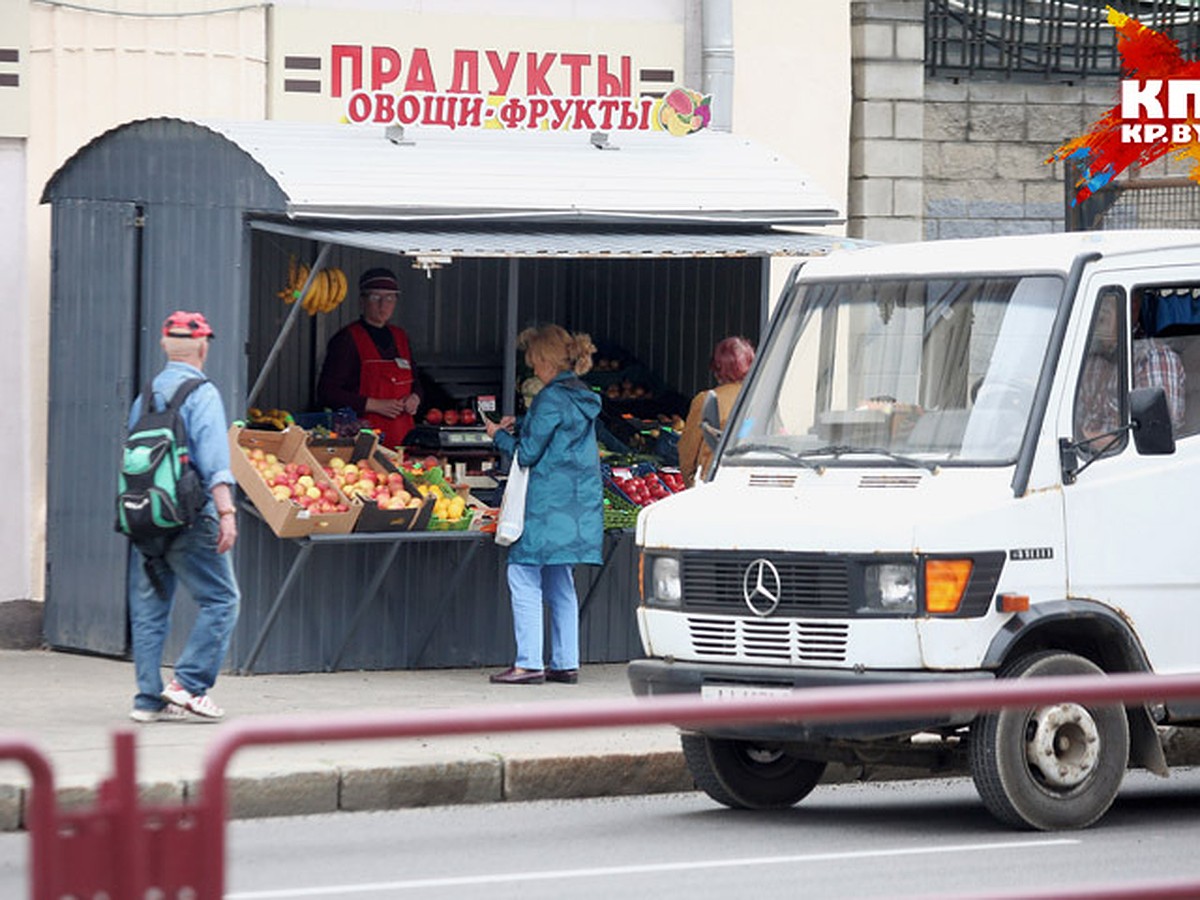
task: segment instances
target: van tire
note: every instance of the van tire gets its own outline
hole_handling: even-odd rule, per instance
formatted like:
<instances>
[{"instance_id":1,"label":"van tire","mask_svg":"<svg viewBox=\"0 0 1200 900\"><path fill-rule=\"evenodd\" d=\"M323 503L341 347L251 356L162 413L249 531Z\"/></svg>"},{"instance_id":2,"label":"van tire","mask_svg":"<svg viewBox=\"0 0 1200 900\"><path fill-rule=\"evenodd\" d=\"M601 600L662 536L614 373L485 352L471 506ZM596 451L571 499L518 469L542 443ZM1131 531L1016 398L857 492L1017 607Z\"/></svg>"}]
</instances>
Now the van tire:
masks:
<instances>
[{"instance_id":1,"label":"van tire","mask_svg":"<svg viewBox=\"0 0 1200 900\"><path fill-rule=\"evenodd\" d=\"M820 780L826 768L826 762L793 757L768 744L751 741L711 738L703 735L686 733L680 736L685 759L697 786L717 802L734 809L778 809L793 806L809 794Z\"/></svg>"},{"instance_id":2,"label":"van tire","mask_svg":"<svg viewBox=\"0 0 1200 900\"><path fill-rule=\"evenodd\" d=\"M1129 733L1127 717L1120 703L1098 706L1067 702L1035 708L1011 708L980 715L972 725L968 739L970 768L975 786L986 808L1003 823L1018 828L1046 830L1085 828L1099 819L1110 807L1122 782L1129 758ZM1016 678L1104 674L1102 669L1079 655L1056 651L1043 651L1019 658L1001 669L999 678Z\"/></svg>"}]
</instances>

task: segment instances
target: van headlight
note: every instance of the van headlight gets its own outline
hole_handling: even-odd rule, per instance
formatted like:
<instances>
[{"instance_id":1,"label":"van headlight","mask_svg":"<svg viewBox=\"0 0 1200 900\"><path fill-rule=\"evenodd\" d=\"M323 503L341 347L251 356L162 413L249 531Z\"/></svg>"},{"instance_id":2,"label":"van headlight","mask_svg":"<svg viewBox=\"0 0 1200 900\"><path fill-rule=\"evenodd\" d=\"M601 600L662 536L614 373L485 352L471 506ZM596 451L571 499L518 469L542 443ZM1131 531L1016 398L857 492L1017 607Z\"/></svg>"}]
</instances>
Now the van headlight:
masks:
<instances>
[{"instance_id":1,"label":"van headlight","mask_svg":"<svg viewBox=\"0 0 1200 900\"><path fill-rule=\"evenodd\" d=\"M644 560L647 569L644 573L644 594L646 605L655 607L678 610L682 608L681 560L672 556L655 556Z\"/></svg>"},{"instance_id":2,"label":"van headlight","mask_svg":"<svg viewBox=\"0 0 1200 900\"><path fill-rule=\"evenodd\" d=\"M864 568L864 593L865 605L859 612L886 614L915 614L917 610L918 583L916 566L912 563L889 562L869 564Z\"/></svg>"}]
</instances>

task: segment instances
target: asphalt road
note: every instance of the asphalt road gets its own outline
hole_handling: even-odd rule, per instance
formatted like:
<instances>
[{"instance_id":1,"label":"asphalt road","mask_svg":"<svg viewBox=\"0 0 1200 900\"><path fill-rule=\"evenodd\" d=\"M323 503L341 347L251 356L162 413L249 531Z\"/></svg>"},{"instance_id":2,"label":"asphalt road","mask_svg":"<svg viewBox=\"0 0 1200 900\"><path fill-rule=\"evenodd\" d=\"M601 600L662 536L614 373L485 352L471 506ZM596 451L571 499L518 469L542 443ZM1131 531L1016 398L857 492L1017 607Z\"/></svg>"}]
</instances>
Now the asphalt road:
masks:
<instances>
[{"instance_id":1,"label":"asphalt road","mask_svg":"<svg viewBox=\"0 0 1200 900\"><path fill-rule=\"evenodd\" d=\"M767 814L726 811L698 793L602 799L448 807L235 822L229 828L228 900L283 900L392 897L581 900L627 896L665 898L851 898L962 897L1177 879L1200 880L1200 769L1190 769L1160 780L1141 772L1130 773L1115 805L1097 827L1077 832L1035 833L1004 830L988 816L967 779L822 786L795 809ZM0 835L0 897L26 897L23 836Z\"/></svg>"}]
</instances>

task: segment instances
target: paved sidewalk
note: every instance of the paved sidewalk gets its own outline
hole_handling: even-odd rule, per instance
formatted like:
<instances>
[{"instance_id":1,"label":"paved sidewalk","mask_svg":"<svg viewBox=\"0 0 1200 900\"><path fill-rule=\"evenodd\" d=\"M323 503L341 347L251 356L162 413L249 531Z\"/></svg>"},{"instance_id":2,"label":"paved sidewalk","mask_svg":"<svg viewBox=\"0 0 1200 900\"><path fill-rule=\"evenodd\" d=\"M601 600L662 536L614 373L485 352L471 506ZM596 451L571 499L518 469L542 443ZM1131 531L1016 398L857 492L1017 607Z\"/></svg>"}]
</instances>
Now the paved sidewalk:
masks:
<instances>
[{"instance_id":1,"label":"paved sidewalk","mask_svg":"<svg viewBox=\"0 0 1200 900\"><path fill-rule=\"evenodd\" d=\"M630 794L691 789L675 730L670 725L248 748L235 754L229 768L231 815L239 818L458 803ZM196 793L206 749L222 725L197 719L139 725L127 719L134 690L132 662L46 650L0 651L0 675L5 707L0 733L30 739L52 762L60 805L91 803L98 783L112 773L112 733L130 729L136 734L138 780L144 796L158 802L177 802ZM223 674L211 694L230 720L253 716L331 711L453 708L575 700L631 698L623 664L585 665L578 685L492 686L487 677L499 668L238 676ZM20 764L0 761L0 831L19 828L28 775Z\"/></svg>"},{"instance_id":2,"label":"paved sidewalk","mask_svg":"<svg viewBox=\"0 0 1200 900\"><path fill-rule=\"evenodd\" d=\"M673 726L643 726L259 747L237 751L228 770L231 817L242 818L435 805L685 791L693 789ZM178 803L196 795L206 750L223 725L196 719L139 725L127 719L135 686L131 662L44 650L0 651L0 673L5 713L0 722L0 735L25 737L51 759L60 806L92 803L98 784L113 773L112 734L125 729L136 734L138 782L146 802ZM623 664L585 665L578 685L507 686L490 684L487 677L498 668L239 676L223 674L212 694L231 722L257 716L367 710L443 709L631 698ZM0 762L0 831L21 829L28 775L18 763ZM1200 765L1200 734L1170 728L1165 744L1171 765ZM826 773L825 782L920 776L913 770L834 766Z\"/></svg>"}]
</instances>

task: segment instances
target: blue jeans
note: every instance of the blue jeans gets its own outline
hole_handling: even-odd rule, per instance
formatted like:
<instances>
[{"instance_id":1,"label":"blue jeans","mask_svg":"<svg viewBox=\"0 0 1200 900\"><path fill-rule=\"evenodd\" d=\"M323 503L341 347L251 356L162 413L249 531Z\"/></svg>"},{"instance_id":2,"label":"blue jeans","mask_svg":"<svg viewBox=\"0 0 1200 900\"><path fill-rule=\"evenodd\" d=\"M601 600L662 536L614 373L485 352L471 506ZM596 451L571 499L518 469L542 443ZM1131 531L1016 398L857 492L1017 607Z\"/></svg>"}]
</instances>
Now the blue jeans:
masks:
<instances>
[{"instance_id":1,"label":"blue jeans","mask_svg":"<svg viewBox=\"0 0 1200 900\"><path fill-rule=\"evenodd\" d=\"M510 591L517 651L515 666L523 669L542 670L545 666L543 655L543 601L550 607L550 653L549 668L558 670L575 669L579 666L578 603L571 565L523 565L510 563L507 567L507 578Z\"/></svg>"},{"instance_id":2,"label":"blue jeans","mask_svg":"<svg viewBox=\"0 0 1200 900\"><path fill-rule=\"evenodd\" d=\"M211 500L196 522L173 541L164 558L163 579L168 600L159 597L144 570L142 556L135 548L130 551L128 574L128 601L137 691L134 708L154 710L163 708L161 667L164 645L169 631L170 614L177 585L181 583L198 605L198 614L185 646L174 667L174 676L178 683L192 694L203 695L213 686L227 651L239 611L240 597L230 553L217 554L218 521Z\"/></svg>"}]
</instances>

